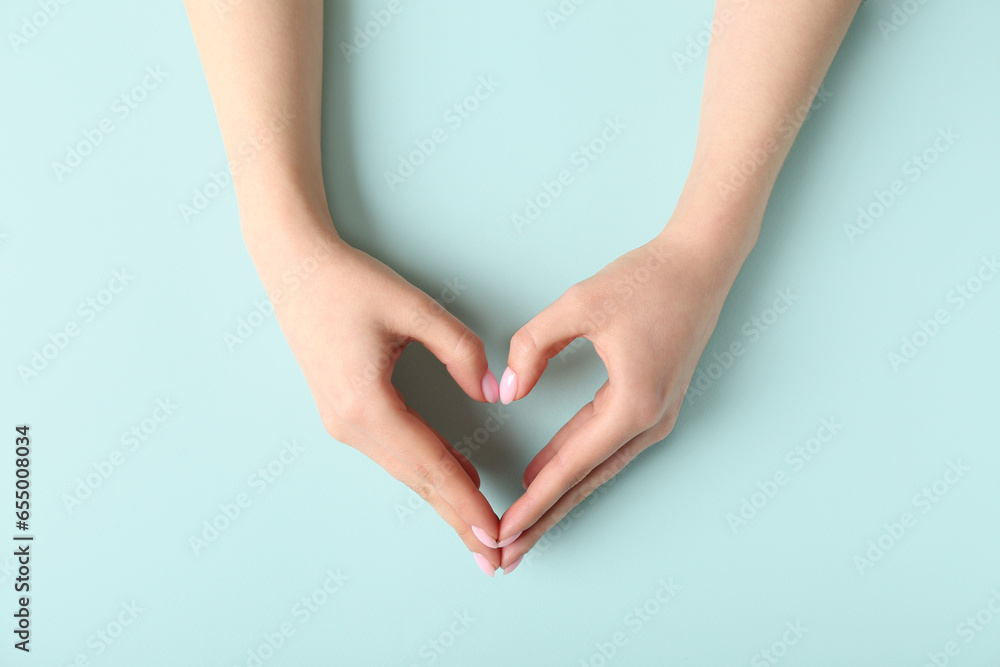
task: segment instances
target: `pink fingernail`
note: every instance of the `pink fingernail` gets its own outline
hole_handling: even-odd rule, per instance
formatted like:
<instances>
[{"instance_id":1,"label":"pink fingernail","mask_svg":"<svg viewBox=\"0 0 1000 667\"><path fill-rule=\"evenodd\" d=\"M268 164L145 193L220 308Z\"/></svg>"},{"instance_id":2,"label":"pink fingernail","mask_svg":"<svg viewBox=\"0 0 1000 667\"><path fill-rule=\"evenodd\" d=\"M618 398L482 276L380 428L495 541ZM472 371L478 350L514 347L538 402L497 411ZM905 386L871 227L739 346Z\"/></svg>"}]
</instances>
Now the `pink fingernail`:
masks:
<instances>
[{"instance_id":1,"label":"pink fingernail","mask_svg":"<svg viewBox=\"0 0 1000 667\"><path fill-rule=\"evenodd\" d=\"M517 375L508 367L504 372L500 381L499 390L501 402L506 405L511 403L516 395L517 391Z\"/></svg>"},{"instance_id":2,"label":"pink fingernail","mask_svg":"<svg viewBox=\"0 0 1000 667\"><path fill-rule=\"evenodd\" d=\"M495 568L491 562L481 554L478 553L474 553L474 557L477 564L483 572L485 572L489 577L493 578L495 575Z\"/></svg>"},{"instance_id":3,"label":"pink fingernail","mask_svg":"<svg viewBox=\"0 0 1000 667\"><path fill-rule=\"evenodd\" d=\"M481 387L485 400L490 403L496 403L499 399L499 387L496 379L493 373L488 369L481 380Z\"/></svg>"},{"instance_id":4,"label":"pink fingernail","mask_svg":"<svg viewBox=\"0 0 1000 667\"><path fill-rule=\"evenodd\" d=\"M523 561L523 556L517 559L511 563L508 567L503 569L503 573L505 576L513 572L516 567Z\"/></svg>"},{"instance_id":5,"label":"pink fingernail","mask_svg":"<svg viewBox=\"0 0 1000 667\"><path fill-rule=\"evenodd\" d=\"M521 535L523 531L519 531L519 532L512 536L498 543L497 546L499 548L505 547L513 543Z\"/></svg>"},{"instance_id":6,"label":"pink fingernail","mask_svg":"<svg viewBox=\"0 0 1000 667\"><path fill-rule=\"evenodd\" d=\"M497 548L498 546L497 542L492 538L482 529L472 525L472 530L476 537L486 546L492 548Z\"/></svg>"}]
</instances>

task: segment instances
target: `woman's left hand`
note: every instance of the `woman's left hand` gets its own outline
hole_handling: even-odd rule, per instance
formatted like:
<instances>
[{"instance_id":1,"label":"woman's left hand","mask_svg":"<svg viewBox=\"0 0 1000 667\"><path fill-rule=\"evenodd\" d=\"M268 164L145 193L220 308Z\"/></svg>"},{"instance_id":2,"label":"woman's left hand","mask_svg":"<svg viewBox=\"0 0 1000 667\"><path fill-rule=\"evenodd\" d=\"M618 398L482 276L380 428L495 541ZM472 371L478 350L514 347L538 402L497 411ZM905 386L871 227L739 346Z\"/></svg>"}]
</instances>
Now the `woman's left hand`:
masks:
<instances>
[{"instance_id":1,"label":"woman's left hand","mask_svg":"<svg viewBox=\"0 0 1000 667\"><path fill-rule=\"evenodd\" d=\"M715 327L724 301L748 252L747 244L714 230L731 227L677 216L653 241L618 258L595 275L569 288L563 295L523 326L512 338L507 369L500 382L501 400L506 403L526 397L545 370L547 362L579 336L590 340L607 369L608 379L597 391L594 398L563 426L527 466L522 479L526 492L502 515L499 542L521 533L515 541L502 549L502 567L509 571L542 536L596 488L610 479L644 449L666 437L676 422L683 398L701 355Z\"/></svg>"}]
</instances>

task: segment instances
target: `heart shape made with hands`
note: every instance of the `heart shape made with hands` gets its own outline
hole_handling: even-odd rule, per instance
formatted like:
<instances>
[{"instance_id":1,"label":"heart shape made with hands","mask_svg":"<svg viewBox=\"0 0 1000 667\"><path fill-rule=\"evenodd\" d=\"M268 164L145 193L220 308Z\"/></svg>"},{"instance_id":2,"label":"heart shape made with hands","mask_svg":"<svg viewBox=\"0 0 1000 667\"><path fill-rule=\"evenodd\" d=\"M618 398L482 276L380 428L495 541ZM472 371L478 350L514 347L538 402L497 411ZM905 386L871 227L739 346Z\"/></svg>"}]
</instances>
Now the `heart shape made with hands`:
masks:
<instances>
[{"instance_id":1,"label":"heart shape made with hands","mask_svg":"<svg viewBox=\"0 0 1000 667\"><path fill-rule=\"evenodd\" d=\"M644 449L666 437L674 426L697 363L711 335L732 281L716 262L698 253L683 236L664 234L653 242L621 256L589 279L577 283L512 336L507 367L498 382L482 357L481 395L486 402L509 404L527 397L553 358L578 338L589 339L608 372L608 379L596 392L593 400L582 407L529 462L523 474L524 493L505 511L497 523L470 526L474 537L488 549L487 554L476 553L477 562L490 576L499 564L507 574L547 531L600 486L615 476Z\"/></svg>"},{"instance_id":2,"label":"heart shape made with hands","mask_svg":"<svg viewBox=\"0 0 1000 667\"><path fill-rule=\"evenodd\" d=\"M291 289L284 283L286 265L304 266L302 256L312 257L312 237L285 239L281 246L248 237L249 248L266 247L257 267L266 287L278 286L273 301L280 326L308 382L327 432L336 440L352 446L423 497L456 531L487 573L503 567L508 573L544 534L595 489L613 477L641 451L665 437L673 427L690 382L742 260L731 248L713 243L696 221L689 226L672 221L655 239L615 259L596 274L574 285L512 335L506 369L498 381L490 370L482 340L439 303L373 257L340 241L324 242L325 261L312 261L308 274ZM478 473L469 461L406 402L391 380L396 362L409 342L419 342L438 359L466 395L478 401L511 403L528 397L552 358L578 338L589 339L607 371L607 379L594 395L538 452L523 472L524 491L499 518L481 491Z\"/></svg>"}]
</instances>

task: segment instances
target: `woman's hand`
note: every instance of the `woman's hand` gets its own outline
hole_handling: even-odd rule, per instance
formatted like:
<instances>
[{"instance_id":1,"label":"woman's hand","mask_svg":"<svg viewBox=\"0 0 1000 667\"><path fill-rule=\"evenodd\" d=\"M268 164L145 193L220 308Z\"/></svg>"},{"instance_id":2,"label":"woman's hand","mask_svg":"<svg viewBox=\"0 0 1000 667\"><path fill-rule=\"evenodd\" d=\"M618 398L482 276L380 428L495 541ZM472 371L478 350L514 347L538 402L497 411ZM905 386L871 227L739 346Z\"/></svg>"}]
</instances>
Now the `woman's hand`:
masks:
<instances>
[{"instance_id":1,"label":"woman's hand","mask_svg":"<svg viewBox=\"0 0 1000 667\"><path fill-rule=\"evenodd\" d=\"M274 306L278 322L302 370L318 406L323 425L334 438L359 450L424 498L454 528L469 549L475 552L477 562L490 576L499 564L499 550L487 547L473 532L473 525L488 538L498 534L499 519L479 489L479 478L472 464L406 404L391 382L394 364L409 342L419 341L441 361L464 392L476 401L498 401L496 377L489 371L482 341L442 306L380 262L342 242L323 215L294 211L274 220L244 222L244 239Z\"/></svg>"},{"instance_id":2,"label":"woman's hand","mask_svg":"<svg viewBox=\"0 0 1000 667\"><path fill-rule=\"evenodd\" d=\"M511 341L508 366L500 382L501 399L505 404L527 396L552 358L579 336L590 340L608 370L608 380L597 391L593 401L584 406L531 461L522 476L526 492L502 515L500 538L522 535L502 551L502 565L508 573L545 533L596 488L610 479L641 451L666 437L673 427L696 366L716 324L725 299L748 250L697 218L675 218L655 240L622 256L591 277L569 288L564 294L515 333Z\"/></svg>"}]
</instances>

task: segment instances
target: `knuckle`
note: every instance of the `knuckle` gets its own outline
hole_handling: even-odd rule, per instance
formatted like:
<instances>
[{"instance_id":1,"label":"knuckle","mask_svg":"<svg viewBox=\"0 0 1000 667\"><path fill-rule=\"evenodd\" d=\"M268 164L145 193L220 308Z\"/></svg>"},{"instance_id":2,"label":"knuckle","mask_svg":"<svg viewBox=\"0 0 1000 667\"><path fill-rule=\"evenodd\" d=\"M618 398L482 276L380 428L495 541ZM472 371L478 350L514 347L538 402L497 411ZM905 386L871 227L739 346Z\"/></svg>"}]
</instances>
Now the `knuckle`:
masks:
<instances>
[{"instance_id":1,"label":"knuckle","mask_svg":"<svg viewBox=\"0 0 1000 667\"><path fill-rule=\"evenodd\" d=\"M410 485L410 487L418 496L426 502L430 502L435 494L433 489L429 484L416 482Z\"/></svg>"},{"instance_id":2,"label":"knuckle","mask_svg":"<svg viewBox=\"0 0 1000 667\"><path fill-rule=\"evenodd\" d=\"M590 496L595 488L593 485L588 484L575 487L570 493L570 501L572 506L574 507L582 503L586 498Z\"/></svg>"},{"instance_id":3,"label":"knuckle","mask_svg":"<svg viewBox=\"0 0 1000 667\"><path fill-rule=\"evenodd\" d=\"M423 292L420 292L415 295L415 300L411 307L412 315L412 325L418 331L429 325L432 321L441 317L447 313L446 309L437 301Z\"/></svg>"},{"instance_id":4,"label":"knuckle","mask_svg":"<svg viewBox=\"0 0 1000 667\"><path fill-rule=\"evenodd\" d=\"M537 341L532 323L528 323L515 333L511 339L510 348L522 357L530 357L535 355L538 349Z\"/></svg>"},{"instance_id":5,"label":"knuckle","mask_svg":"<svg viewBox=\"0 0 1000 667\"><path fill-rule=\"evenodd\" d=\"M660 421L663 415L664 411L662 404L647 392L643 392L639 396L633 397L630 403L631 422L633 426L643 429L647 429Z\"/></svg>"},{"instance_id":6,"label":"knuckle","mask_svg":"<svg viewBox=\"0 0 1000 667\"><path fill-rule=\"evenodd\" d=\"M335 413L331 411L325 411L321 413L321 421L326 432L334 439L345 444L351 445L348 441L348 429L341 418Z\"/></svg>"},{"instance_id":7,"label":"knuckle","mask_svg":"<svg viewBox=\"0 0 1000 667\"><path fill-rule=\"evenodd\" d=\"M479 358L485 356L485 346L482 340L469 329L464 328L456 344L452 354L451 362L463 362L471 358Z\"/></svg>"},{"instance_id":8,"label":"knuckle","mask_svg":"<svg viewBox=\"0 0 1000 667\"><path fill-rule=\"evenodd\" d=\"M417 461L413 466L414 471L420 478L424 480L436 489L441 487L449 476L454 474L461 465L446 450L442 450L430 461Z\"/></svg>"},{"instance_id":9,"label":"knuckle","mask_svg":"<svg viewBox=\"0 0 1000 667\"><path fill-rule=\"evenodd\" d=\"M576 466L567 461L563 454L563 450L559 450L553 458L558 470L563 478L566 482L568 488L576 487L581 482L585 479L589 471L584 467Z\"/></svg>"},{"instance_id":10,"label":"knuckle","mask_svg":"<svg viewBox=\"0 0 1000 667\"><path fill-rule=\"evenodd\" d=\"M560 298L559 302L563 313L577 320L592 333L598 323L606 319L601 316L602 306L601 296L597 294L584 283L577 283L569 288Z\"/></svg>"},{"instance_id":11,"label":"knuckle","mask_svg":"<svg viewBox=\"0 0 1000 667\"><path fill-rule=\"evenodd\" d=\"M628 463L628 459L624 457L616 457L610 461L606 467L602 467L600 473L595 480L595 488L604 485L614 478L617 474L621 472Z\"/></svg>"},{"instance_id":12,"label":"knuckle","mask_svg":"<svg viewBox=\"0 0 1000 667\"><path fill-rule=\"evenodd\" d=\"M438 467L440 474L446 477L450 477L459 473L464 473L464 470L458 460L449 451L442 451L439 461Z\"/></svg>"},{"instance_id":13,"label":"knuckle","mask_svg":"<svg viewBox=\"0 0 1000 667\"><path fill-rule=\"evenodd\" d=\"M348 423L357 425L366 423L370 410L370 402L361 397L356 394L350 394L338 401L337 412L341 420Z\"/></svg>"},{"instance_id":14,"label":"knuckle","mask_svg":"<svg viewBox=\"0 0 1000 667\"><path fill-rule=\"evenodd\" d=\"M409 471L395 458L390 456L389 458L380 461L376 461L387 473L397 480L412 488L409 483L407 474Z\"/></svg>"},{"instance_id":15,"label":"knuckle","mask_svg":"<svg viewBox=\"0 0 1000 667\"><path fill-rule=\"evenodd\" d=\"M578 307L585 306L591 301L591 291L581 282L570 286L563 294L561 298L566 304L572 307Z\"/></svg>"},{"instance_id":16,"label":"knuckle","mask_svg":"<svg viewBox=\"0 0 1000 667\"><path fill-rule=\"evenodd\" d=\"M448 502L454 512L460 516L469 516L471 509L470 503L462 497L457 498L450 498Z\"/></svg>"},{"instance_id":17,"label":"knuckle","mask_svg":"<svg viewBox=\"0 0 1000 667\"><path fill-rule=\"evenodd\" d=\"M627 466L630 460L620 449L611 459L609 464L607 477L602 482L602 483L617 475Z\"/></svg>"},{"instance_id":18,"label":"knuckle","mask_svg":"<svg viewBox=\"0 0 1000 667\"><path fill-rule=\"evenodd\" d=\"M412 464L412 468L417 477L425 483L429 485L433 486L432 477L433 479L433 473L432 466L423 461L417 461Z\"/></svg>"},{"instance_id":19,"label":"knuckle","mask_svg":"<svg viewBox=\"0 0 1000 667\"><path fill-rule=\"evenodd\" d=\"M676 423L679 414L675 411L673 411L651 429L651 434L657 442L666 438L673 429Z\"/></svg>"}]
</instances>

